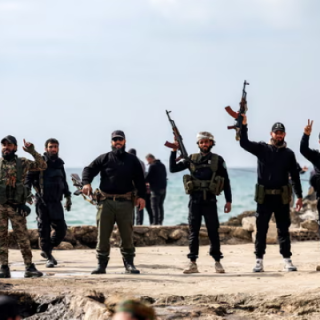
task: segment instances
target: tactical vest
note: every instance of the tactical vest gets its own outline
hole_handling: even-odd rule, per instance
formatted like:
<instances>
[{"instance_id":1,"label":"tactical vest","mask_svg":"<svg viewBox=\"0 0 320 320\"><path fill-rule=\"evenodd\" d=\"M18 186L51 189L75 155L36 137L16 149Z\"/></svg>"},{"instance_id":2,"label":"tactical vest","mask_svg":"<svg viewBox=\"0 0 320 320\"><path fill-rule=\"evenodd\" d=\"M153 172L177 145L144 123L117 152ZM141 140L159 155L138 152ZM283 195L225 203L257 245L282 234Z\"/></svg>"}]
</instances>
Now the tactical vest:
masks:
<instances>
[{"instance_id":1,"label":"tactical vest","mask_svg":"<svg viewBox=\"0 0 320 320\"><path fill-rule=\"evenodd\" d=\"M191 157L192 162L190 164L190 171L191 175L183 175L183 181L184 185L186 194L191 194L195 192L202 191L203 193L204 199L206 199L207 192L216 195L220 195L224 187L224 178L216 175L218 168L218 159L219 161L218 155L212 154L211 158L208 162L210 163L203 163L200 161L201 157L200 153L196 154L192 154ZM194 173L201 168L210 168L212 172L212 176L210 180L202 180L195 178Z\"/></svg>"},{"instance_id":2,"label":"tactical vest","mask_svg":"<svg viewBox=\"0 0 320 320\"><path fill-rule=\"evenodd\" d=\"M2 178L2 168L3 160L1 157L0 162L0 203L1 205L5 204L9 199L11 203L18 204L25 204L30 192L30 190L26 187L24 185L23 180L22 182L23 168L21 158L17 158L16 161L16 180L15 187L11 187L6 185L6 183Z\"/></svg>"}]
</instances>

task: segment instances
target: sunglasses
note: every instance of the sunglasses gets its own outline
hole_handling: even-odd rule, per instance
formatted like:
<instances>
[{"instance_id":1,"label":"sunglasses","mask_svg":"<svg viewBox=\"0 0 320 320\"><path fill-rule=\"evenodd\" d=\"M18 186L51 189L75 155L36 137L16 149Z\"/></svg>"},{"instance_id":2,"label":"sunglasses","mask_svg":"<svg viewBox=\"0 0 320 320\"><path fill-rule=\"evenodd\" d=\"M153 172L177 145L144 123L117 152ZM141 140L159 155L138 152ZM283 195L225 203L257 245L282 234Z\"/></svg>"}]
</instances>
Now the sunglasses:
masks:
<instances>
[{"instance_id":1,"label":"sunglasses","mask_svg":"<svg viewBox=\"0 0 320 320\"><path fill-rule=\"evenodd\" d=\"M122 141L125 139L120 137L114 137L116 138L112 138L112 139L114 142L118 141Z\"/></svg>"}]
</instances>

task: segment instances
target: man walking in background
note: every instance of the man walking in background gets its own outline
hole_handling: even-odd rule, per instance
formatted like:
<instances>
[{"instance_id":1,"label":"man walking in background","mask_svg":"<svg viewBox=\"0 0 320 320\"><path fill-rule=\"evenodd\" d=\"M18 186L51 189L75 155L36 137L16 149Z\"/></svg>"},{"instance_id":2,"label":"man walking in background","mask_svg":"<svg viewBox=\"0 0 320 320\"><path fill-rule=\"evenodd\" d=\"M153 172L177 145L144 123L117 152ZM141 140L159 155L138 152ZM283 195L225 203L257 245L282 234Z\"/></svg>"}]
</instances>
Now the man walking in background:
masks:
<instances>
[{"instance_id":1,"label":"man walking in background","mask_svg":"<svg viewBox=\"0 0 320 320\"><path fill-rule=\"evenodd\" d=\"M153 154L149 154L145 157L149 165L148 174L147 172L146 181L149 183L151 195L151 207L153 215L153 225L162 225L164 218L164 208L163 206L166 195L167 179L167 174L166 169L164 164L162 164L160 160L156 159Z\"/></svg>"}]
</instances>

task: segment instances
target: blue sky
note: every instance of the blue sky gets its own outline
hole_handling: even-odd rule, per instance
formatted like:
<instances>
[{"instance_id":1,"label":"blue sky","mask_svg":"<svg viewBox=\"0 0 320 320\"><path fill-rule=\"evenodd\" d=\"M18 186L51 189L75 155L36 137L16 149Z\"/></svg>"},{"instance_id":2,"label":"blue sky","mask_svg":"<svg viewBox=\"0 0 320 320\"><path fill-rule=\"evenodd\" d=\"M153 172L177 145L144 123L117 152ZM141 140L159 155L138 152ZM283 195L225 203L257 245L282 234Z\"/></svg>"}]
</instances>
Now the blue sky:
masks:
<instances>
[{"instance_id":1,"label":"blue sky","mask_svg":"<svg viewBox=\"0 0 320 320\"><path fill-rule=\"evenodd\" d=\"M225 1L189 0L94 0L88 1L74 0L62 1L0 0L0 61L1 135L13 134L22 143L23 138L34 142L38 151L42 151L44 142L49 137L59 138L61 145L61 156L68 167L83 167L100 154L110 150L110 133L116 129L123 129L127 136L127 146L136 148L140 157L150 152L164 161L169 157L169 150L162 146L166 140L172 140L171 130L165 114L166 109L170 110L182 134L189 153L196 152L195 136L198 131L206 130L213 133L217 143L215 151L224 157L228 166L255 166L256 158L241 149L234 137L234 132L225 128L234 122L224 109L228 104L237 109L244 79L248 80L248 119L250 140L267 141L272 123L282 121L287 128L287 143L295 151L300 164L309 164L299 153L300 139L308 118L315 119L311 147L318 148L320 101L319 93L320 21L318 17L320 3L315 0L229 0ZM20 148L19 155L26 154Z\"/></svg>"}]
</instances>

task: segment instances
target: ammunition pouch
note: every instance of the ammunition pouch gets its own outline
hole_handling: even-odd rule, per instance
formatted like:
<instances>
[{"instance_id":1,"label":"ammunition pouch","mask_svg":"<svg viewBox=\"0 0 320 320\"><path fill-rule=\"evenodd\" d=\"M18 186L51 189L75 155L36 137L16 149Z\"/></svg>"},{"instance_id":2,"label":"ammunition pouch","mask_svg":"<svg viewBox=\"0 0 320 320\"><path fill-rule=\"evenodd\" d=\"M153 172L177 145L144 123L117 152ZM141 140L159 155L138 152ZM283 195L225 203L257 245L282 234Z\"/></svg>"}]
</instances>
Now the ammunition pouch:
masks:
<instances>
[{"instance_id":1,"label":"ammunition pouch","mask_svg":"<svg viewBox=\"0 0 320 320\"><path fill-rule=\"evenodd\" d=\"M282 203L284 204L288 204L291 202L292 192L292 188L291 184L286 185L282 187L280 188L282 189L267 189L262 185L256 184L255 192L255 196L254 200L259 204L263 204L265 200L265 196L268 195L280 195L282 199Z\"/></svg>"},{"instance_id":2,"label":"ammunition pouch","mask_svg":"<svg viewBox=\"0 0 320 320\"><path fill-rule=\"evenodd\" d=\"M210 192L212 194L216 195L220 195L224 187L224 178L217 175L214 179L210 180L199 180L194 178L190 175L184 175L183 178L183 182L186 194L192 194L193 192L200 191Z\"/></svg>"},{"instance_id":3,"label":"ammunition pouch","mask_svg":"<svg viewBox=\"0 0 320 320\"><path fill-rule=\"evenodd\" d=\"M194 187L191 175L184 175L183 178L183 185L184 183L185 192L186 194L190 194L194 191Z\"/></svg>"},{"instance_id":4,"label":"ammunition pouch","mask_svg":"<svg viewBox=\"0 0 320 320\"><path fill-rule=\"evenodd\" d=\"M265 191L264 186L257 184L256 183L255 190L255 195L254 200L259 204L263 204L265 199Z\"/></svg>"},{"instance_id":5,"label":"ammunition pouch","mask_svg":"<svg viewBox=\"0 0 320 320\"><path fill-rule=\"evenodd\" d=\"M281 197L282 195L282 200L283 204L290 204L292 197L292 185L290 184L287 185L282 187L282 192Z\"/></svg>"}]
</instances>

